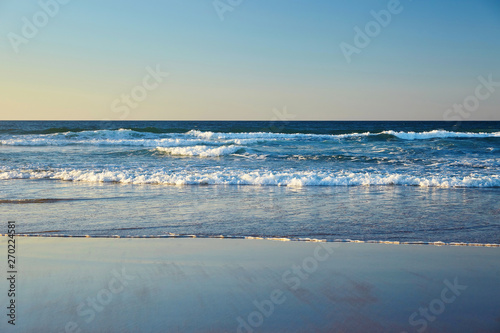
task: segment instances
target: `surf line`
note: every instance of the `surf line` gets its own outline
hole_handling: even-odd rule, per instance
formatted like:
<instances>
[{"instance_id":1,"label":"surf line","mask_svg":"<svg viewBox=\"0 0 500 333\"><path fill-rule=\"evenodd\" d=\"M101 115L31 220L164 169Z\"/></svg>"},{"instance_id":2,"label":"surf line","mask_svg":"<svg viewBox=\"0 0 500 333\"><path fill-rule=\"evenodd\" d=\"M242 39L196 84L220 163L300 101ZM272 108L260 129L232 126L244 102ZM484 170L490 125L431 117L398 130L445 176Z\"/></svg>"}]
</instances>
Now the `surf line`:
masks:
<instances>
[{"instance_id":1,"label":"surf line","mask_svg":"<svg viewBox=\"0 0 500 333\"><path fill-rule=\"evenodd\" d=\"M88 235L51 234L46 234L33 232L34 233L16 234L16 236L27 237L43 237L66 238L104 238L108 239L115 238L124 238L128 239L137 238L153 238L157 239L168 238L197 238L206 239L210 238L215 239L237 239L256 240L279 241L312 242L355 243L377 244L400 245L422 245L445 246L462 246L485 247L500 247L500 244L496 243L478 243L429 241L403 241L375 240L367 240L337 239L329 240L325 239L305 238L270 237L250 236L216 235L175 234L155 235L119 236L121 235L98 235L94 236ZM8 236L8 234L0 234L0 236Z\"/></svg>"}]
</instances>

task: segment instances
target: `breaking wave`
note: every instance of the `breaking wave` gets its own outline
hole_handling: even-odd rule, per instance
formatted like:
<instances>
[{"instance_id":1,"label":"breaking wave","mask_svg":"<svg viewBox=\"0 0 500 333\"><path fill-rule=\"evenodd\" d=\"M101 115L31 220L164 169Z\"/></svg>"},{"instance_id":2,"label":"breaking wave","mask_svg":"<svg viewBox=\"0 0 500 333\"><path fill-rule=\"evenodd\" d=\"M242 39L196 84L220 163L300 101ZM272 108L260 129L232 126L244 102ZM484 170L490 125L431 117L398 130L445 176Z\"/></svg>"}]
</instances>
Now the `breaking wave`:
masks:
<instances>
[{"instance_id":1,"label":"breaking wave","mask_svg":"<svg viewBox=\"0 0 500 333\"><path fill-rule=\"evenodd\" d=\"M155 150L169 155L180 156L186 156L209 157L216 157L228 155L244 150L243 147L234 145L217 147L208 146L200 145L195 146L183 147L173 147L169 148L161 147L157 147Z\"/></svg>"},{"instance_id":2,"label":"breaking wave","mask_svg":"<svg viewBox=\"0 0 500 333\"><path fill-rule=\"evenodd\" d=\"M73 132L69 131L45 134L29 134L1 135L0 140L0 145L17 146L56 146L79 145L108 146L170 147L196 145L225 144L249 144L268 141L285 140L291 141L296 140L327 140L360 139L370 137L382 140L392 139L411 140L442 139L460 139L469 138L473 139L488 138L500 138L500 132L457 132L442 130L435 130L424 132L401 132L390 130L374 133L369 132L337 134L311 134L297 133L293 134L285 133L259 132L232 133L192 130L182 133L163 133L139 131L127 129L120 129L116 130L100 130Z\"/></svg>"},{"instance_id":3,"label":"breaking wave","mask_svg":"<svg viewBox=\"0 0 500 333\"><path fill-rule=\"evenodd\" d=\"M384 131L381 133L391 135L400 139L407 140L420 140L440 138L500 138L500 132L494 132L490 133L482 132L477 133L469 132L452 132L444 130L434 130L426 132L398 132L392 130Z\"/></svg>"},{"instance_id":4,"label":"breaking wave","mask_svg":"<svg viewBox=\"0 0 500 333\"><path fill-rule=\"evenodd\" d=\"M14 171L0 171L0 180L17 179L42 179L89 182L111 182L129 184L197 185L230 185L283 186L359 186L382 185L393 185L448 188L453 187L475 187L479 188L500 187L500 175L473 175L458 177L442 175L418 176L395 173L339 172L282 172L250 171L227 169L219 171L208 171L190 172L186 171L174 172L163 170L143 171L91 170L62 170L42 171L36 170Z\"/></svg>"}]
</instances>

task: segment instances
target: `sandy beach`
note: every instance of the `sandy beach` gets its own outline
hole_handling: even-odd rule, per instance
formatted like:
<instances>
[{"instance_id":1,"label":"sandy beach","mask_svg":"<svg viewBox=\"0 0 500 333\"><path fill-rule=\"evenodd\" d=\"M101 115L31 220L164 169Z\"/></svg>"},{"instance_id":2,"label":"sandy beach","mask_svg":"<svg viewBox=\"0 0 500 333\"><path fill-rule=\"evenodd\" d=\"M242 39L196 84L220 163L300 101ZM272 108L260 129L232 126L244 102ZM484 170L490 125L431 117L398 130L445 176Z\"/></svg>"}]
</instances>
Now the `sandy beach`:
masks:
<instances>
[{"instance_id":1,"label":"sandy beach","mask_svg":"<svg viewBox=\"0 0 500 333\"><path fill-rule=\"evenodd\" d=\"M456 1L369 0L351 1L316 1L184 0L136 1L0 0L0 33L3 37L0 65L0 265L0 333L165 333L178 332L295 333L500 333L500 0Z\"/></svg>"},{"instance_id":2,"label":"sandy beach","mask_svg":"<svg viewBox=\"0 0 500 333\"><path fill-rule=\"evenodd\" d=\"M3 332L304 332L498 332L500 328L500 290L498 283L500 276L500 248L461 246L407 245L322 242L285 242L265 240L170 238L166 239L61 238L17 237L16 314L15 327L4 320L0 324ZM7 248L7 237L1 236L0 241L2 248ZM9 280L3 279L3 290L8 290ZM2 292L2 304L7 304L7 294Z\"/></svg>"}]
</instances>

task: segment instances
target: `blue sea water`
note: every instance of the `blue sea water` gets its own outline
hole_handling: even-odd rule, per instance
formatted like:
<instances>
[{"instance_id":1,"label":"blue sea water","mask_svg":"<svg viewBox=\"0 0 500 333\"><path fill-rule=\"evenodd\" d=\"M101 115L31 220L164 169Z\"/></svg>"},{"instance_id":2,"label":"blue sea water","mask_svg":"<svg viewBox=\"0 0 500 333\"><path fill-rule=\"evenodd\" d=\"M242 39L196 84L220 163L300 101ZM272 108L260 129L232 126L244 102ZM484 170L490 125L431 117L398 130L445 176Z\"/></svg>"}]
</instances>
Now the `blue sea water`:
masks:
<instances>
[{"instance_id":1,"label":"blue sea water","mask_svg":"<svg viewBox=\"0 0 500 333\"><path fill-rule=\"evenodd\" d=\"M270 237L303 237L327 239L346 238L365 240L427 241L500 243L500 122L234 122L153 121L101 122L75 121L53 122L0 122L0 207L3 218L18 221L19 233L61 233L73 235L162 235L170 233L206 235L248 235Z\"/></svg>"}]
</instances>

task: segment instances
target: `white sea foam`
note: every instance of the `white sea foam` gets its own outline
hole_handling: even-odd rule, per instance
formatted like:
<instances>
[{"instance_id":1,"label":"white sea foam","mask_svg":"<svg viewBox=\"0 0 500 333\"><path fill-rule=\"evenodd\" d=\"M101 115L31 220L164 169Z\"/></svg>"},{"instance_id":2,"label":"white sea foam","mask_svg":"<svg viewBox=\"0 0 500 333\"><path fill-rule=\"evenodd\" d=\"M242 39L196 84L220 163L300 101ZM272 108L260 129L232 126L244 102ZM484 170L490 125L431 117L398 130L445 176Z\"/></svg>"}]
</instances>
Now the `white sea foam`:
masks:
<instances>
[{"instance_id":1,"label":"white sea foam","mask_svg":"<svg viewBox=\"0 0 500 333\"><path fill-rule=\"evenodd\" d=\"M8 170L0 171L0 179L49 179L71 181L98 182L114 182L132 184L204 185L259 185L282 186L339 186L382 185L405 185L425 187L500 187L500 175L472 175L461 177L454 177L442 175L424 176L414 176L394 173L384 174L374 173L328 172L273 172L251 171L228 169L220 171L180 172L172 172L168 170L136 171L92 170L73 170L38 171L32 170L20 171Z\"/></svg>"},{"instance_id":2,"label":"white sea foam","mask_svg":"<svg viewBox=\"0 0 500 333\"><path fill-rule=\"evenodd\" d=\"M405 140L407 140L441 138L475 138L500 137L500 132L493 132L489 133L483 132L476 133L468 132L455 132L443 130L436 130L424 132L408 132L388 130L376 133L367 132L359 133L337 134L310 134L296 133L292 134L263 132L231 133L191 130L185 134L209 140L212 139L248 139L250 138L257 139L321 139L325 140L332 139L339 139L360 137L375 136L382 134L392 135Z\"/></svg>"},{"instance_id":3,"label":"white sea foam","mask_svg":"<svg viewBox=\"0 0 500 333\"><path fill-rule=\"evenodd\" d=\"M207 145L246 144L250 144L255 142L255 140L236 140L213 141L199 139L185 138L170 138L148 139L98 139L94 138L84 140L80 139L50 138L43 137L39 138L35 137L33 138L18 138L4 139L0 140L0 145L19 146L62 146L77 145L100 146L121 146L144 147L178 147L198 145Z\"/></svg>"},{"instance_id":4,"label":"white sea foam","mask_svg":"<svg viewBox=\"0 0 500 333\"><path fill-rule=\"evenodd\" d=\"M381 133L392 135L405 140L421 140L425 139L442 138L479 138L496 137L500 137L500 132L485 133L485 132L474 133L470 132L452 132L444 130L436 130L424 132L397 132L392 130L388 130Z\"/></svg>"},{"instance_id":5,"label":"white sea foam","mask_svg":"<svg viewBox=\"0 0 500 333\"><path fill-rule=\"evenodd\" d=\"M354 133L333 135L325 134L313 134L295 133L291 134L285 133L259 132L231 133L191 130L185 134L208 140L218 139L216 140L226 139L246 139L269 140L275 140L282 139L280 140L305 139L339 139L353 137L360 137L372 135L370 132L360 133Z\"/></svg>"},{"instance_id":6,"label":"white sea foam","mask_svg":"<svg viewBox=\"0 0 500 333\"><path fill-rule=\"evenodd\" d=\"M170 147L200 145L220 145L235 144L239 145L256 143L260 140L234 137L236 138L222 139L207 139L195 137L181 133L170 133L162 134L143 132L138 132L126 129L120 129L118 130L103 130L46 134L12 135L5 136L0 137L0 144L12 146L58 146L79 145L102 146L128 146L151 147Z\"/></svg>"},{"instance_id":7,"label":"white sea foam","mask_svg":"<svg viewBox=\"0 0 500 333\"><path fill-rule=\"evenodd\" d=\"M213 157L215 157L233 154L239 150L243 149L243 147L234 145L217 147L201 145L196 146L182 147L173 147L169 148L161 147L157 147L156 150L170 155L183 156Z\"/></svg>"},{"instance_id":8,"label":"white sea foam","mask_svg":"<svg viewBox=\"0 0 500 333\"><path fill-rule=\"evenodd\" d=\"M280 140L336 140L374 136L382 134L392 135L400 139L407 140L442 138L500 138L500 132L485 133L459 132L453 132L442 130L436 130L425 132L398 132L391 130L375 133L366 132L362 133L335 134L312 134L296 133L292 134L282 133L261 132L231 133L191 130L186 133L161 133L139 132L127 129L103 130L46 134L4 135L0 138L0 145L27 146L56 146L79 145L108 146L174 147L179 146L220 144L224 145L231 144L241 145Z\"/></svg>"},{"instance_id":9,"label":"white sea foam","mask_svg":"<svg viewBox=\"0 0 500 333\"><path fill-rule=\"evenodd\" d=\"M242 154L234 153L233 152L232 156L238 157L250 160L264 160L269 156L265 154L251 154L246 152Z\"/></svg>"},{"instance_id":10,"label":"white sea foam","mask_svg":"<svg viewBox=\"0 0 500 333\"><path fill-rule=\"evenodd\" d=\"M21 146L57 146L80 145L103 146L126 146L149 147L161 146L164 147L170 147L203 144L210 144L214 143L203 140L189 139L172 139L168 138L160 139L122 139L118 140L112 139L99 139L77 140L58 139L46 138L14 138L8 139L0 140L0 144L4 145Z\"/></svg>"},{"instance_id":11,"label":"white sea foam","mask_svg":"<svg viewBox=\"0 0 500 333\"><path fill-rule=\"evenodd\" d=\"M96 236L84 235L36 233L20 233L15 236L22 237L43 238L47 237L74 238L125 238L129 239L140 238L204 238L231 239L260 240L275 241L281 241L310 242L317 243L315 242L342 243L360 243L377 244L400 245L422 245L445 246L464 246L487 247L500 247L500 244L496 243L477 243L455 242L446 242L438 241L434 242L412 241L406 241L368 240L337 239L332 240L303 237L296 238L282 237L248 236L220 235L215 236L200 234L178 234L172 233L157 235L144 235L140 236L134 235L100 235ZM0 237L6 237L10 234L0 234Z\"/></svg>"}]
</instances>

